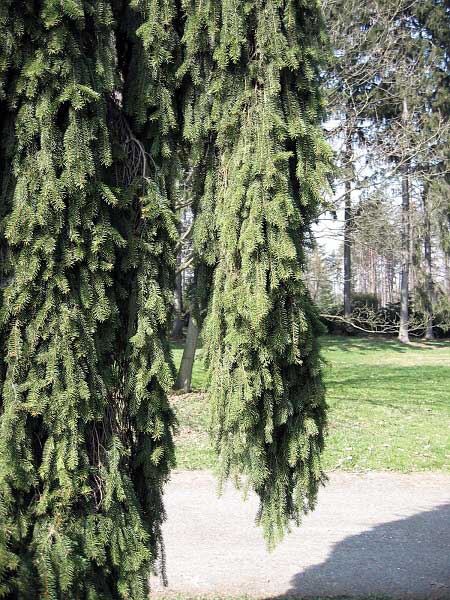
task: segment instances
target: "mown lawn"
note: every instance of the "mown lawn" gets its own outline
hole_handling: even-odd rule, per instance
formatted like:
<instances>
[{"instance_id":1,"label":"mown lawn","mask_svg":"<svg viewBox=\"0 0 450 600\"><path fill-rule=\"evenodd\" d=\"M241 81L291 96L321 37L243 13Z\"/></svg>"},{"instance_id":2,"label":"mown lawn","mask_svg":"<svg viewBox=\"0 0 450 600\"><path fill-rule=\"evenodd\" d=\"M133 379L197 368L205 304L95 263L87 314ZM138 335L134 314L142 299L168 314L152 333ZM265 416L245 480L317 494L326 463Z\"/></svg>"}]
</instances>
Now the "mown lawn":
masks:
<instances>
[{"instance_id":1,"label":"mown lawn","mask_svg":"<svg viewBox=\"0 0 450 600\"><path fill-rule=\"evenodd\" d=\"M405 472L429 470L450 471L450 342L446 341L405 346L395 341L376 338L322 337L323 355L326 361L325 374L329 407L329 431L327 447L324 456L325 470L346 470L351 471L388 470ZM205 375L199 350L194 370L193 383L194 393L172 397L180 425L177 442L177 463L179 469L215 469L215 456L207 436L208 408L202 391L205 384ZM182 349L174 346L174 354L177 365L181 359Z\"/></svg>"}]
</instances>

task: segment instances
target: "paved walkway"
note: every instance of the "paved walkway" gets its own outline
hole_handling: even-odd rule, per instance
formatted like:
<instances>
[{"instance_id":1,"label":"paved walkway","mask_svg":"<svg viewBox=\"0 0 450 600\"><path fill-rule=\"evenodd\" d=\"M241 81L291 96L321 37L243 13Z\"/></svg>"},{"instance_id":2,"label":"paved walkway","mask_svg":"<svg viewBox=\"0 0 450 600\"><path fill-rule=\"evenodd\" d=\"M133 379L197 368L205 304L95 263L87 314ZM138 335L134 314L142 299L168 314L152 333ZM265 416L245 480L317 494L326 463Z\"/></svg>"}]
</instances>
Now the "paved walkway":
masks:
<instances>
[{"instance_id":1,"label":"paved walkway","mask_svg":"<svg viewBox=\"0 0 450 600\"><path fill-rule=\"evenodd\" d=\"M450 599L450 476L430 473L406 475L388 473L354 474L334 474L320 495L318 509L306 518L301 528L294 530L274 552L268 554L259 529L253 524L258 502L253 496L246 503L230 485L220 499L216 495L216 480L208 472L180 472L174 474L166 492L167 521L164 528L167 556L168 589L163 591L158 581L153 582L154 592L166 594L179 593L194 595L248 595L263 598L271 598L292 594L307 596L325 596L383 594L405 599L412 598Z\"/></svg>"}]
</instances>

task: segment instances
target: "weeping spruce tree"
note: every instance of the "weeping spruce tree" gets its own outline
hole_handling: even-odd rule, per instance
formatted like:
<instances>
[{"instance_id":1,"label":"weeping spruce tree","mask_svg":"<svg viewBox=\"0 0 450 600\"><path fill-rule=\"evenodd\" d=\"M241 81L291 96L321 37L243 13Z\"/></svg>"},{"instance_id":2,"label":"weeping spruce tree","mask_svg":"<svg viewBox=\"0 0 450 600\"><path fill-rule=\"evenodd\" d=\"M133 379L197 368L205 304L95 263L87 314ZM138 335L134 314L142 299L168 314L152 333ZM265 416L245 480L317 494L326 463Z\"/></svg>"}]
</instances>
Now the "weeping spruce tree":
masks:
<instances>
[{"instance_id":1,"label":"weeping spruce tree","mask_svg":"<svg viewBox=\"0 0 450 600\"><path fill-rule=\"evenodd\" d=\"M324 480L319 458L323 447L326 412L317 340L321 327L307 290L303 268L310 225L318 211L331 154L322 137L320 122L323 115L323 101L318 86L318 70L326 43L318 2L291 0L214 1L206 2L186 2L185 62L181 70L199 91L187 95L185 135L190 141L200 175L204 169L204 157L198 149L206 145L207 169L197 202L197 227L195 239L199 261L213 270L212 290L203 334L209 377L209 395L212 406L212 428L220 458L222 477L245 475L246 484L257 492L261 502L258 518L271 545L288 529L291 520L298 524L302 514L314 506L319 485Z\"/></svg>"},{"instance_id":2,"label":"weeping spruce tree","mask_svg":"<svg viewBox=\"0 0 450 600\"><path fill-rule=\"evenodd\" d=\"M166 336L173 284L176 227L172 207L176 178L193 167L199 283L209 297L205 330L214 428L224 476L244 474L261 499L260 519L271 542L313 505L322 474L319 457L323 444L325 411L316 338L320 327L303 279L304 249L327 169L328 151L320 135L322 100L317 87L323 32L318 4L309 1L161 0L2 0L0 7L0 255L0 342L2 346L0 440L0 598L147 599L149 572L164 558L160 528L164 517L161 491L173 463L173 414L166 398L174 374Z\"/></svg>"}]
</instances>

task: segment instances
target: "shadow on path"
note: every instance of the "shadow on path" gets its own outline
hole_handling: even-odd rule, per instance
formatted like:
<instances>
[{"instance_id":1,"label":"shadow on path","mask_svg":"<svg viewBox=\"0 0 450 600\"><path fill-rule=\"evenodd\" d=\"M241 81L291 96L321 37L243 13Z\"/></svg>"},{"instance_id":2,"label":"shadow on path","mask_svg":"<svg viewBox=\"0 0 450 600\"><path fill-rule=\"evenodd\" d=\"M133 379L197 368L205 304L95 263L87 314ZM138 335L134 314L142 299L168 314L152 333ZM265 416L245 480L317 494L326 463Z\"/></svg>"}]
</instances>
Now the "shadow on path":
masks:
<instances>
[{"instance_id":1,"label":"shadow on path","mask_svg":"<svg viewBox=\"0 0 450 600\"><path fill-rule=\"evenodd\" d=\"M354 596L377 595L406 599L411 598L450 600L450 504L446 504L432 510L399 520L379 525L358 535L351 536L336 544L325 562L308 568L294 576L291 587L285 595L310 596Z\"/></svg>"}]
</instances>

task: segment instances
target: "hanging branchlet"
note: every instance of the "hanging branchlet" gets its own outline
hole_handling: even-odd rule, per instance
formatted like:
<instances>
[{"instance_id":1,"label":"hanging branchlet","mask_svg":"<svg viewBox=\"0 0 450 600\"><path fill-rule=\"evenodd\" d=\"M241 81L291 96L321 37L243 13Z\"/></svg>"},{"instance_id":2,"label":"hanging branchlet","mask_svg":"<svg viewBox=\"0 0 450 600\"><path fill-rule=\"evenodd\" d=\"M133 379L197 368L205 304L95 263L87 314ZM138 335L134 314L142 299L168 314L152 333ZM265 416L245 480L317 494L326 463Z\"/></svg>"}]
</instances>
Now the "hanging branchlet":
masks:
<instances>
[{"instance_id":1,"label":"hanging branchlet","mask_svg":"<svg viewBox=\"0 0 450 600\"><path fill-rule=\"evenodd\" d=\"M161 525L165 517L162 499L163 486L174 463L172 432L175 422L167 397L174 381L174 370L168 338L175 274L175 249L178 235L174 213L173 181L177 171L177 126L174 96L174 77L177 61L176 13L172 2L134 0L129 4L124 21L118 24L117 39L128 48L127 61L121 63L123 86L120 110L121 132L118 139L121 156L116 162L128 181L122 181L121 233L128 242L114 277L123 294L119 304L120 327L124 352L117 359L120 386L122 384L127 417L132 431L130 473L149 534L150 566L153 570L159 561L161 576L165 579L164 551L161 533Z\"/></svg>"},{"instance_id":2,"label":"hanging branchlet","mask_svg":"<svg viewBox=\"0 0 450 600\"><path fill-rule=\"evenodd\" d=\"M0 424L0 500L8 534L3 550L16 556L5 576L4 586L25 598L37 593L45 597L77 596L84 587L98 589L89 566L98 559L85 545L98 541L89 517L91 504L91 473L89 424L100 418L106 397L105 375L100 371L101 353L97 343L102 325L112 321L115 312L111 291L111 274L115 253L125 242L111 223L112 192L97 180L103 168L112 164L106 122L106 96L112 92L114 56L110 33L112 15L103 1L86 8L81 2L45 3L37 15L29 4L16 15L23 38L18 45L19 54L23 51L23 65L6 87L6 101L16 106L13 166L15 185L10 187L10 210L2 222L11 257L12 280L3 292L2 326L7 335L6 373L2 392L3 406ZM86 27L87 14L92 22Z\"/></svg>"},{"instance_id":3,"label":"hanging branchlet","mask_svg":"<svg viewBox=\"0 0 450 600\"><path fill-rule=\"evenodd\" d=\"M212 159L204 176L194 236L198 255L207 255L214 269L212 293L203 334L209 377L209 395L212 406L212 431L220 458L222 478L244 476L246 485L254 489L262 500L258 519L271 546L282 537L291 520L298 524L302 514L314 507L319 485L324 479L320 464L326 421L326 411L317 340L321 325L307 292L304 275L304 250L310 225L321 203L331 156L320 129L324 105L318 86L319 70L326 42L318 2L269 1L239 2L224 0L220 2L186 3L186 48L185 76L194 80L205 46L213 58L212 75L204 81L203 94L193 93L184 134L196 144L213 145ZM195 33L207 10L209 24L201 37ZM207 97L211 103L209 124L201 120ZM216 30L213 15L220 15L220 29Z\"/></svg>"}]
</instances>

